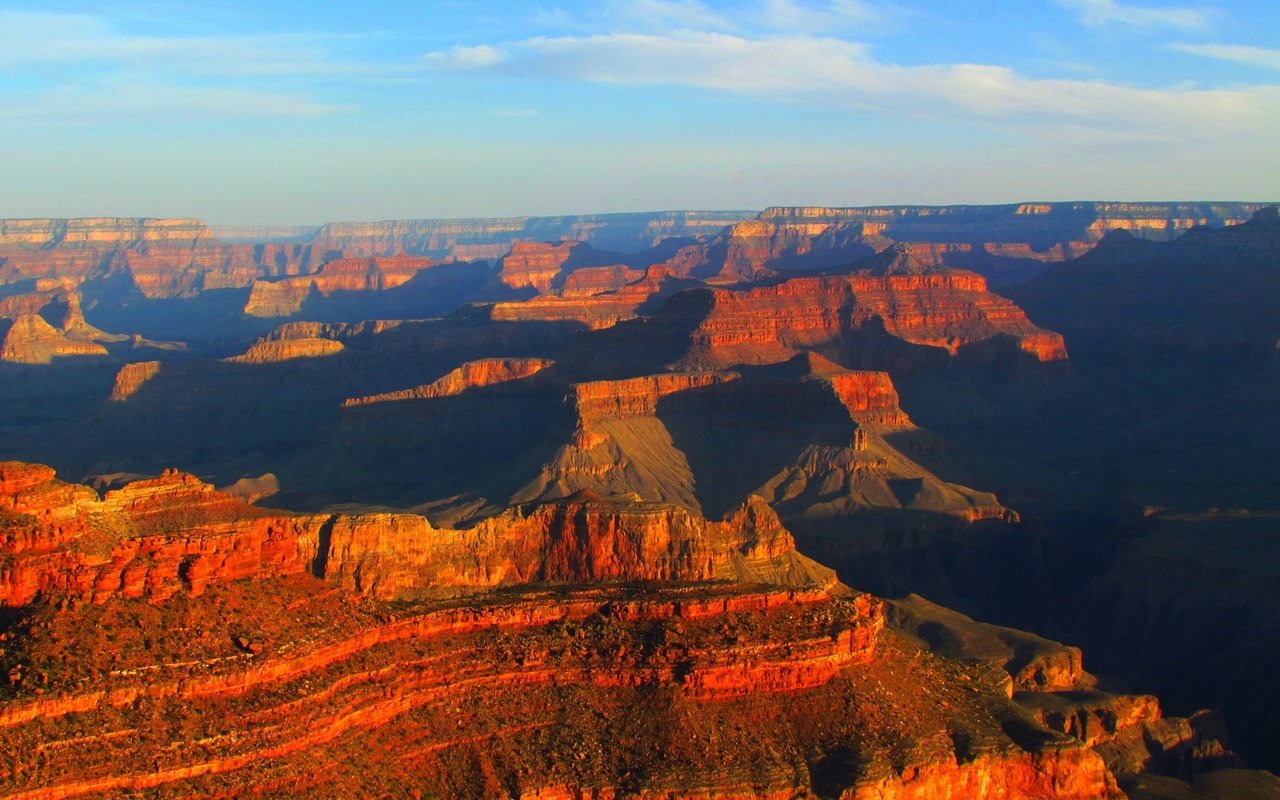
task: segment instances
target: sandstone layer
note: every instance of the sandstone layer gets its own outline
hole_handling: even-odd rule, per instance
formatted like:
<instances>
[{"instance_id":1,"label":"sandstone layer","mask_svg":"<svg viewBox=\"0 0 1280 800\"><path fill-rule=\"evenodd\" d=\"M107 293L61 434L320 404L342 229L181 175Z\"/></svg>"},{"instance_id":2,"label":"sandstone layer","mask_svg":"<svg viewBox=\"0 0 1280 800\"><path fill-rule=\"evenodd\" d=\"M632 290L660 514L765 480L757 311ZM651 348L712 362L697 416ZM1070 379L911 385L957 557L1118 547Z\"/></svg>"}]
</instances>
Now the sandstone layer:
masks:
<instances>
[{"instance_id":1,"label":"sandstone layer","mask_svg":"<svg viewBox=\"0 0 1280 800\"><path fill-rule=\"evenodd\" d=\"M162 600L180 592L199 594L212 582L308 573L381 599L465 594L524 583L647 580L680 581L725 578L800 586L832 586L835 575L796 553L793 540L766 505L751 501L726 522L709 522L682 508L655 503L613 502L581 495L557 502L521 506L467 529L436 528L422 516L407 514L291 514L260 509L186 475L174 472L129 484L98 499L91 489L58 482L47 468L7 461L0 479L7 514L1 545L9 557L0 577L0 605L23 606L51 593L100 604L114 597Z\"/></svg>"},{"instance_id":2,"label":"sandstone layer","mask_svg":"<svg viewBox=\"0 0 1280 800\"><path fill-rule=\"evenodd\" d=\"M554 361L547 359L483 359L466 363L431 383L412 388L345 400L342 406L347 407L404 400L427 399L454 396L468 390L527 378L553 365Z\"/></svg>"},{"instance_id":3,"label":"sandstone layer","mask_svg":"<svg viewBox=\"0 0 1280 800\"><path fill-rule=\"evenodd\" d=\"M1036 361L1065 360L1067 351L1060 335L1037 328L1015 304L988 291L984 277L963 271L934 271L921 274L870 274L862 272L827 277L795 277L777 283L742 289L704 289L687 291L673 297L657 318L670 328L689 329L689 351L681 363L705 367L775 363L812 348L842 363L859 356L858 350L851 350L851 337L884 336L954 356L963 352L981 358L981 353L1006 343ZM898 347L899 367L909 367L913 361L931 358L925 350L913 355L907 348ZM877 348L892 358L894 350L883 345Z\"/></svg>"}]
</instances>

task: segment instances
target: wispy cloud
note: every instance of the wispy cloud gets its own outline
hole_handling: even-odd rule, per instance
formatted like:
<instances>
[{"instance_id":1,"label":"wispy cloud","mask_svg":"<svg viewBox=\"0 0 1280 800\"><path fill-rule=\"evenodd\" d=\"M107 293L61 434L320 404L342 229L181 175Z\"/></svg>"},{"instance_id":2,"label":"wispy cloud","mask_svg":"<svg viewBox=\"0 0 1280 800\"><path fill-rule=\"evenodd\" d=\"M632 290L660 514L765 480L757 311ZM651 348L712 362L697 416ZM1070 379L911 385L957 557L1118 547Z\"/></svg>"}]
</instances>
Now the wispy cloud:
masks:
<instances>
[{"instance_id":1,"label":"wispy cloud","mask_svg":"<svg viewBox=\"0 0 1280 800\"><path fill-rule=\"evenodd\" d=\"M840 106L885 115L996 121L1011 128L1057 124L1155 141L1269 130L1280 115L1280 86L1207 90L1185 85L1151 90L1092 80L1032 78L1005 66L960 63L905 67L877 59L866 44L810 35L784 35L753 38L714 32L680 32L669 34L614 34L577 37L542 37L490 48L483 65L476 65L470 53L444 52L428 56L436 65L514 77L556 77L623 85L666 84Z\"/></svg>"},{"instance_id":2,"label":"wispy cloud","mask_svg":"<svg viewBox=\"0 0 1280 800\"><path fill-rule=\"evenodd\" d=\"M561 32L618 33L668 33L682 31L741 33L749 31L780 33L827 33L855 30L865 33L879 32L894 28L898 22L912 14L898 4L876 0L753 0L736 4L730 12L698 0L613 0L600 4L590 11L571 13L559 8L541 9L533 13L533 21L542 28Z\"/></svg>"},{"instance_id":3,"label":"wispy cloud","mask_svg":"<svg viewBox=\"0 0 1280 800\"><path fill-rule=\"evenodd\" d=\"M78 125L97 125L104 122L159 123L183 119L290 118L311 119L351 110L348 106L318 102L286 93L234 88L181 86L169 84L113 82L87 90L76 86L61 86L51 90L28 92L0 99L0 118L13 123L28 122L42 124L57 120L70 121Z\"/></svg>"},{"instance_id":4,"label":"wispy cloud","mask_svg":"<svg viewBox=\"0 0 1280 800\"><path fill-rule=\"evenodd\" d=\"M226 76L309 75L369 71L369 65L342 59L333 54L331 44L351 37L315 34L188 36L145 36L123 33L107 19L91 15L0 11L0 65L12 68L96 64L123 69L163 68L170 75L177 73Z\"/></svg>"},{"instance_id":5,"label":"wispy cloud","mask_svg":"<svg viewBox=\"0 0 1280 800\"><path fill-rule=\"evenodd\" d=\"M735 28L737 24L728 17L697 0L628 0L628 2L612 5L610 12L617 21L643 25L650 29L706 29L725 30Z\"/></svg>"},{"instance_id":6,"label":"wispy cloud","mask_svg":"<svg viewBox=\"0 0 1280 800\"><path fill-rule=\"evenodd\" d=\"M507 52L485 44L476 46L455 46L446 51L428 53L425 57L427 63L443 69L460 71L484 69L496 66L507 59Z\"/></svg>"},{"instance_id":7,"label":"wispy cloud","mask_svg":"<svg viewBox=\"0 0 1280 800\"><path fill-rule=\"evenodd\" d=\"M315 34L174 36L145 36L124 32L107 17L85 14L0 11L0 70L21 79L0 87L0 116L10 122L46 123L60 119L82 122L130 122L146 119L161 120L239 118L312 118L350 110L346 105L315 99L305 81L322 76L361 74L371 76L378 70L372 64L339 58L335 45L352 37Z\"/></svg>"},{"instance_id":8,"label":"wispy cloud","mask_svg":"<svg viewBox=\"0 0 1280 800\"><path fill-rule=\"evenodd\" d=\"M1172 45L1173 49L1195 55L1216 59L1280 70L1280 50L1243 45L1219 44L1191 44L1181 43Z\"/></svg>"},{"instance_id":9,"label":"wispy cloud","mask_svg":"<svg viewBox=\"0 0 1280 800\"><path fill-rule=\"evenodd\" d=\"M1059 4L1075 11L1083 23L1095 26L1119 24L1143 28L1157 28L1202 29L1209 27L1216 10L1210 7L1154 7L1134 5L1110 0L1058 0Z\"/></svg>"},{"instance_id":10,"label":"wispy cloud","mask_svg":"<svg viewBox=\"0 0 1280 800\"><path fill-rule=\"evenodd\" d=\"M894 16L902 16L900 9L895 14L890 7L861 0L836 0L817 6L801 4L795 0L763 0L756 17L762 26L772 30L810 33L827 32L852 28L864 29L881 27L888 24Z\"/></svg>"}]
</instances>

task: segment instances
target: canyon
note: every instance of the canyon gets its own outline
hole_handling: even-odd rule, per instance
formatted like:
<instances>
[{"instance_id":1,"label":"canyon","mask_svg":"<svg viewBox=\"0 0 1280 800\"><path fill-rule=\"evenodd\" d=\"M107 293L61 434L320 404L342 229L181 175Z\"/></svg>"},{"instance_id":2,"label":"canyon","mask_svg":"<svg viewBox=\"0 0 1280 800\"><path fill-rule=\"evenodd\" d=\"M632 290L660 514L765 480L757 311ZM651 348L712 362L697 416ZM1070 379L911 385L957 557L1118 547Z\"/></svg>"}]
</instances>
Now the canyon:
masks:
<instances>
[{"instance_id":1,"label":"canyon","mask_svg":"<svg viewBox=\"0 0 1280 800\"><path fill-rule=\"evenodd\" d=\"M0 471L0 794L11 797L373 795L570 797L1213 798L1275 797L1275 651L1276 459L1280 245L1275 208L1255 203L1025 203L997 206L817 208L219 228L189 219L0 220Z\"/></svg>"},{"instance_id":2,"label":"canyon","mask_svg":"<svg viewBox=\"0 0 1280 800\"><path fill-rule=\"evenodd\" d=\"M0 779L11 797L117 796L144 789L159 796L216 790L250 797L303 789L328 797L414 782L434 793L690 793L784 795L808 791L852 797L974 796L1091 798L1123 796L1117 782L1195 765L1225 769L1236 786L1268 778L1241 769L1212 716L1165 720L1154 698L1102 692L1080 665L1079 651L1025 634L980 624L915 598L893 606L835 583L834 575L800 556L766 504L757 500L721 526L662 509L577 497L485 523L499 532L459 531L470 545L445 544L425 520L381 515L298 516L250 506L173 470L105 493L58 481L47 467L6 461L0 468L6 606L29 609L4 641L8 686L0 706L0 733L8 753ZM506 548L528 542L546 560L512 573ZM313 767L358 751L387 753L351 770ZM509 589L477 600L430 600L489 586L505 572ZM709 750L717 755L713 772L694 770ZM1010 661L981 637L1012 644ZM501 743L482 757L483 742Z\"/></svg>"}]
</instances>

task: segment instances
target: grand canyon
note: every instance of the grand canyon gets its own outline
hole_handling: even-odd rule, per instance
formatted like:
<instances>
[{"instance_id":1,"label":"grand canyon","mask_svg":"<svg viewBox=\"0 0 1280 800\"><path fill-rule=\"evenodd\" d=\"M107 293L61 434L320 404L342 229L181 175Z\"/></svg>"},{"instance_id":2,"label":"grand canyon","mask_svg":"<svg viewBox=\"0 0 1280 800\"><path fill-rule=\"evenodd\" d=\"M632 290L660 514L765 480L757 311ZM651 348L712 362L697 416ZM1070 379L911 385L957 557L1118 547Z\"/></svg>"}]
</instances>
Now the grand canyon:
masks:
<instances>
[{"instance_id":1,"label":"grand canyon","mask_svg":"<svg viewBox=\"0 0 1280 800\"><path fill-rule=\"evenodd\" d=\"M125 797L916 798L1266 798L1280 796L1280 693L1273 673L1280 654L1280 213L1268 203L1023 202L1004 205L821 207L223 227L188 218L0 219L0 796L16 798Z\"/></svg>"}]
</instances>

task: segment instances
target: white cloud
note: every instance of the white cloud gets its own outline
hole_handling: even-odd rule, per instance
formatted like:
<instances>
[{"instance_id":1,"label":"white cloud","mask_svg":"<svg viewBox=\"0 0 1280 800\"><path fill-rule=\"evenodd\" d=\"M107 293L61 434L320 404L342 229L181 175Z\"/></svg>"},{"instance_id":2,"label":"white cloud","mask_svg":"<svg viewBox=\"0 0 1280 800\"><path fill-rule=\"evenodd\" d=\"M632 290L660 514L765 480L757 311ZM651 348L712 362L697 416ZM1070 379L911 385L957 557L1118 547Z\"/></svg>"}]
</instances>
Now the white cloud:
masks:
<instances>
[{"instance_id":1,"label":"white cloud","mask_svg":"<svg viewBox=\"0 0 1280 800\"><path fill-rule=\"evenodd\" d=\"M336 74L375 74L374 66L342 60L333 54L335 43L351 37L304 34L201 36L144 36L123 32L106 17L84 14L0 11L0 70L25 79L0 88L0 116L8 122L40 124L55 120L80 123L198 120L229 118L313 118L349 110L347 106L314 100L297 87L297 79Z\"/></svg>"},{"instance_id":2,"label":"white cloud","mask_svg":"<svg viewBox=\"0 0 1280 800\"><path fill-rule=\"evenodd\" d=\"M749 30L774 32L827 34L849 30L876 32L891 28L912 13L895 4L868 0L755 0L735 4L731 10L712 7L701 0L610 0L591 10L571 13L559 8L534 11L533 20L542 29L589 34L602 34L626 32L661 33L692 31L739 33Z\"/></svg>"},{"instance_id":3,"label":"white cloud","mask_svg":"<svg viewBox=\"0 0 1280 800\"><path fill-rule=\"evenodd\" d=\"M1175 50L1205 57L1280 70L1280 50L1243 45L1215 44L1184 44L1172 45Z\"/></svg>"},{"instance_id":4,"label":"white cloud","mask_svg":"<svg viewBox=\"0 0 1280 800\"><path fill-rule=\"evenodd\" d=\"M679 32L667 35L623 34L537 38L502 46L480 71L515 77L553 76L609 84L665 84L849 107L883 115L998 121L1004 126L1029 128L1057 124L1128 137L1174 141L1271 130L1280 114L1280 86L1264 86L1208 90L1191 86L1145 89L1092 80L1032 78L1007 67L977 64L946 64L904 67L876 59L865 45L827 37L796 35L752 38L713 32Z\"/></svg>"},{"instance_id":5,"label":"white cloud","mask_svg":"<svg viewBox=\"0 0 1280 800\"><path fill-rule=\"evenodd\" d=\"M632 0L612 10L612 14L618 21L639 24L652 29L732 29L736 25L729 18L711 9L697 0Z\"/></svg>"},{"instance_id":6,"label":"white cloud","mask_svg":"<svg viewBox=\"0 0 1280 800\"><path fill-rule=\"evenodd\" d=\"M487 45L477 46L456 46L446 51L430 53L425 56L428 63L442 68L453 70L467 70L482 69L496 66L506 60L507 54L501 50Z\"/></svg>"},{"instance_id":7,"label":"white cloud","mask_svg":"<svg viewBox=\"0 0 1280 800\"><path fill-rule=\"evenodd\" d=\"M1111 0L1057 0L1060 4L1076 11L1085 24L1103 26L1115 23L1144 28L1167 27L1186 29L1200 29L1208 27L1215 11L1207 7L1175 7L1157 8L1127 4Z\"/></svg>"},{"instance_id":8,"label":"white cloud","mask_svg":"<svg viewBox=\"0 0 1280 800\"><path fill-rule=\"evenodd\" d=\"M820 33L853 27L864 28L884 26L891 20L887 9L861 0L834 0L824 5L816 7L805 5L795 0L762 0L758 18L765 28L777 31Z\"/></svg>"}]
</instances>

